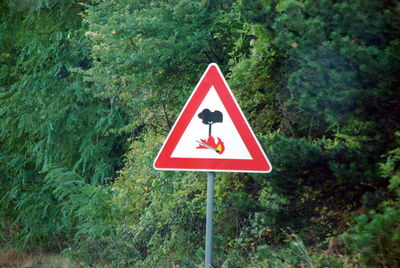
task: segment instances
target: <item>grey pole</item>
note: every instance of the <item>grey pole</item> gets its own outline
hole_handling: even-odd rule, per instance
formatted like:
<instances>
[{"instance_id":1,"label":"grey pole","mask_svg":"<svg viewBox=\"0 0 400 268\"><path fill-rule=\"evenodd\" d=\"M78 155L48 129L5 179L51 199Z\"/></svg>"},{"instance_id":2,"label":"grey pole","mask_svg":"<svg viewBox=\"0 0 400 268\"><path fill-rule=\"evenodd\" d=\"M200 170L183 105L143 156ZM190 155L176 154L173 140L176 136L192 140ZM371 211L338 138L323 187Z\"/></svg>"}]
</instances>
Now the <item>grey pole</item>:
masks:
<instances>
[{"instance_id":1,"label":"grey pole","mask_svg":"<svg viewBox=\"0 0 400 268\"><path fill-rule=\"evenodd\" d=\"M208 172L207 183L207 202L206 223L206 231L205 252L205 268L212 268L212 240L213 218L213 203L214 187L214 183L215 173L213 172Z\"/></svg>"}]
</instances>

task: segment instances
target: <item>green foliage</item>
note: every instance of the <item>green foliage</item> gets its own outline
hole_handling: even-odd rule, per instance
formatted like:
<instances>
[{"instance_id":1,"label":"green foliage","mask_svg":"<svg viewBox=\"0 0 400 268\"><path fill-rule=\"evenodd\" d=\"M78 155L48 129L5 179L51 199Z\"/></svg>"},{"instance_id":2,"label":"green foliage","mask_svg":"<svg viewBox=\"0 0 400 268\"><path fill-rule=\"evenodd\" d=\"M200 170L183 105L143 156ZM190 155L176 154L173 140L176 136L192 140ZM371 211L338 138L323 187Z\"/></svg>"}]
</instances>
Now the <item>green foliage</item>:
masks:
<instances>
[{"instance_id":1,"label":"green foliage","mask_svg":"<svg viewBox=\"0 0 400 268\"><path fill-rule=\"evenodd\" d=\"M388 153L386 162L380 165L381 169L382 177L390 179L389 189L396 195L392 200L387 200L381 204L382 212L377 212L373 209L366 215L362 215L356 218L356 223L347 233L342 236L343 241L348 245L349 250L361 256L361 262L368 267L396 267L400 265L400 210L399 174L399 159L400 154L399 147L398 147ZM398 145L398 132L396 132L397 142Z\"/></svg>"},{"instance_id":2,"label":"green foliage","mask_svg":"<svg viewBox=\"0 0 400 268\"><path fill-rule=\"evenodd\" d=\"M159 132L171 127L175 117L186 100L207 64L214 61L223 65L228 59L227 54L232 48L232 41L238 35L235 31L238 23L237 13L231 13L231 1L211 1L207 4L196 1L151 1L144 4L139 1L132 0L128 1L109 1L90 7L86 19L89 25L89 29L85 34L91 38L93 44L92 55L95 60L91 69L86 72L86 80L94 83L94 91L98 96L111 97L117 102L122 102L131 113L131 128L135 129L145 126L154 128ZM112 13L113 17L105 15Z\"/></svg>"},{"instance_id":3,"label":"green foliage","mask_svg":"<svg viewBox=\"0 0 400 268\"><path fill-rule=\"evenodd\" d=\"M321 267L319 268L328 267L358 267L351 265L351 261L343 256L339 257L331 256L329 254L318 252L313 252L307 249L307 248L299 237L294 234L289 234L285 233L285 242L279 247L264 245L258 246L254 252L249 258L244 258L237 254L230 254L224 263L230 267L280 267L284 268L291 267Z\"/></svg>"},{"instance_id":4,"label":"green foliage","mask_svg":"<svg viewBox=\"0 0 400 268\"><path fill-rule=\"evenodd\" d=\"M191 268L202 264L205 224L205 174L190 172L157 172L151 164L179 112L209 62L218 63L273 165L271 174L218 174L215 192L214 258L216 266L243 267L323 267L398 266L399 174L398 117L400 109L399 97L400 6L394 1L229 0L203 1L186 0L166 1L113 0L107 1L0 1L0 240L30 247L56 248L94 265L100 264L111 267L159 267L178 265ZM338 249L344 256L334 256L327 245L351 226L344 237L347 249ZM356 211L373 211L352 220Z\"/></svg>"},{"instance_id":5,"label":"green foliage","mask_svg":"<svg viewBox=\"0 0 400 268\"><path fill-rule=\"evenodd\" d=\"M230 65L233 65L230 74L230 85L235 95L238 99L241 107L246 113L247 119L251 121L253 129L258 133L263 134L269 133L272 130L282 129L290 131L290 123L286 117L282 93L273 86L273 82L276 78L279 67L276 62L279 60L278 52L269 44L272 40L271 35L264 28L254 25L244 24L242 37L236 41L235 46ZM250 57L242 51L247 51L251 53ZM251 81L251 83L245 83L242 81Z\"/></svg>"},{"instance_id":6,"label":"green foliage","mask_svg":"<svg viewBox=\"0 0 400 268\"><path fill-rule=\"evenodd\" d=\"M395 94L399 82L395 75L398 70L393 66L398 66L398 58L392 53L398 49L398 31L391 22L394 18L394 13L390 12L382 2L376 1L346 1L342 2L320 1L285 1L282 5L284 10L272 25L278 34L273 43L280 47L291 60L289 65L288 88L296 97L299 107L307 111L321 115L331 124L336 124L348 119L350 115L360 116L364 119L370 120L379 117L382 123L393 124L387 104L389 99ZM383 85L386 93L380 94ZM377 102L369 101L380 96ZM373 118L364 118L368 114Z\"/></svg>"},{"instance_id":7,"label":"green foliage","mask_svg":"<svg viewBox=\"0 0 400 268\"><path fill-rule=\"evenodd\" d=\"M60 218L63 209L45 178L57 174L52 171L62 168L78 174L84 183L102 184L111 178L120 164L119 156L123 151L124 142L112 129L124 126L123 115L116 104L96 99L87 90L81 75L73 70L88 68L89 51L81 31L81 17L82 5L71 3L65 4L53 4L37 13L34 8L21 11L12 9L13 5L7 6L2 17L1 54L5 59L5 67L9 72L3 72L0 88L0 139L0 168L2 192L1 207L5 209L5 218L1 219L3 227L13 224L21 245L25 246L38 244L45 247L64 246L72 235L73 225L68 226L68 217Z\"/></svg>"},{"instance_id":8,"label":"green foliage","mask_svg":"<svg viewBox=\"0 0 400 268\"><path fill-rule=\"evenodd\" d=\"M356 220L356 225L349 230L349 233L344 234L342 238L348 246L351 251L361 256L361 263L369 267L397 267L400 263L399 257L400 251L400 209L398 205L397 206L385 208L382 213L377 213L372 211L367 215L359 216Z\"/></svg>"},{"instance_id":9,"label":"green foliage","mask_svg":"<svg viewBox=\"0 0 400 268\"><path fill-rule=\"evenodd\" d=\"M394 192L397 197L397 201L400 201L400 173L399 169L400 161L400 133L398 130L396 133L395 131L396 143L396 148L388 152L387 157L387 159L385 163L381 163L380 166L381 173L383 178L389 179L390 184L389 184L388 188L392 191Z\"/></svg>"},{"instance_id":10,"label":"green foliage","mask_svg":"<svg viewBox=\"0 0 400 268\"><path fill-rule=\"evenodd\" d=\"M205 180L196 174L189 173L178 175L170 172L166 173L161 173L154 170L151 165L158 147L153 144L160 144L160 136L146 134L146 139L133 142L126 157L127 161L126 166L120 173L121 178L112 185L109 198L110 202L106 202L105 214L101 213L98 208L85 206L88 210L80 208L82 215L93 215L94 218L87 221L87 225L78 226L77 245L80 255L86 258L96 256L97 259L116 267L128 267L136 265L142 267L149 267L156 266L161 263L172 263L189 257L199 246L197 242L203 240L204 230L204 224L203 219L205 212L204 204L205 200Z\"/></svg>"}]
</instances>

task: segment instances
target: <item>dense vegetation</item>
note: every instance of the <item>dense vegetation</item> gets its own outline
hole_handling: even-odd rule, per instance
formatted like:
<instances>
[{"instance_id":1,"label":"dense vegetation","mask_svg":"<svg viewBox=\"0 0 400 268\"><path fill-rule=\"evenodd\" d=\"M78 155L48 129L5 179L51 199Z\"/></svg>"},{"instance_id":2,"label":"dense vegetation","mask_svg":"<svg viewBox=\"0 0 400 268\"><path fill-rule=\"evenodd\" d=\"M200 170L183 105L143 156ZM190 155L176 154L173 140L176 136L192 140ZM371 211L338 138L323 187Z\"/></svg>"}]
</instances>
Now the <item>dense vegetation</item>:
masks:
<instances>
[{"instance_id":1,"label":"dense vegetation","mask_svg":"<svg viewBox=\"0 0 400 268\"><path fill-rule=\"evenodd\" d=\"M159 172L152 169L152 163L175 119L208 64L213 61L219 65L274 167L271 174L217 174L215 200L214 230L215 266L247 267L400 267L400 132L399 128L400 100L400 4L395 0L201 0L151 0L147 1L133 0L51 0L29 1L0 1L0 244L25 250L43 249L63 252L97 267L165 267L179 264L185 268L202 264L205 226L205 174L192 172Z\"/></svg>"}]
</instances>

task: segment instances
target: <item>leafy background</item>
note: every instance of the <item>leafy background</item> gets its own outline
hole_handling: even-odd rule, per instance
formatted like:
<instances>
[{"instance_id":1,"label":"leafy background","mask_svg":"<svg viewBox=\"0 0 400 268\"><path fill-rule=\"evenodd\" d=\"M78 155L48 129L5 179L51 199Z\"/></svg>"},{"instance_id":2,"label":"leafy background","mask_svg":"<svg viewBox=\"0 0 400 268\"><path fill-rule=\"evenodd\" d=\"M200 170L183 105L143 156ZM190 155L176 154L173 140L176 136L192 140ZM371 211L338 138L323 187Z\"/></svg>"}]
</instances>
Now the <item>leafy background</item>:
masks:
<instances>
[{"instance_id":1,"label":"leafy background","mask_svg":"<svg viewBox=\"0 0 400 268\"><path fill-rule=\"evenodd\" d=\"M214 222L214 266L222 267L398 267L400 263L400 181L399 168L400 4L394 0L313 1L309 0L186 0L166 1L112 0L108 1L11 0L0 2L0 236L2 247L30 251L41 250L62 253L82 262L83 266L110 267L195 267L202 264L205 227L205 174L193 172L161 172L153 170L152 162L182 107L208 64L214 61L220 66L250 123L274 166L273 172L265 175L233 173L217 175Z\"/></svg>"}]
</instances>

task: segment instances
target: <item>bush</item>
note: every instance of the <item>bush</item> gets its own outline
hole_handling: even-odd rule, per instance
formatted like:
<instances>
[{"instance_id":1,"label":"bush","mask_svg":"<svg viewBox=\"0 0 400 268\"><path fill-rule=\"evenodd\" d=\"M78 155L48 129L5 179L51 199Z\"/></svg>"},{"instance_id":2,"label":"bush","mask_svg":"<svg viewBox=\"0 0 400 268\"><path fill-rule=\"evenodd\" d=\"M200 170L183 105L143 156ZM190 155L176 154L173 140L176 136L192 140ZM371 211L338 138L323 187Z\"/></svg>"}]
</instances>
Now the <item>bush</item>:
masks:
<instances>
[{"instance_id":1,"label":"bush","mask_svg":"<svg viewBox=\"0 0 400 268\"><path fill-rule=\"evenodd\" d=\"M386 201L381 204L382 212L372 210L366 215L362 215L356 218L356 223L342 238L351 252L354 254L359 254L361 258L361 262L369 267L400 267L400 185L399 183L400 173L398 169L400 161L400 148L398 147L388 153L386 162L380 165L382 178L390 178L389 190L393 192L393 198ZM399 138L399 133L397 132L395 137Z\"/></svg>"},{"instance_id":2,"label":"bush","mask_svg":"<svg viewBox=\"0 0 400 268\"><path fill-rule=\"evenodd\" d=\"M382 213L378 213L372 210L368 215L359 216L356 220L356 225L350 229L348 233L345 234L341 237L349 249L353 254L359 254L361 258L361 263L369 267L399 267L400 263L400 207L391 207L385 209Z\"/></svg>"}]
</instances>

